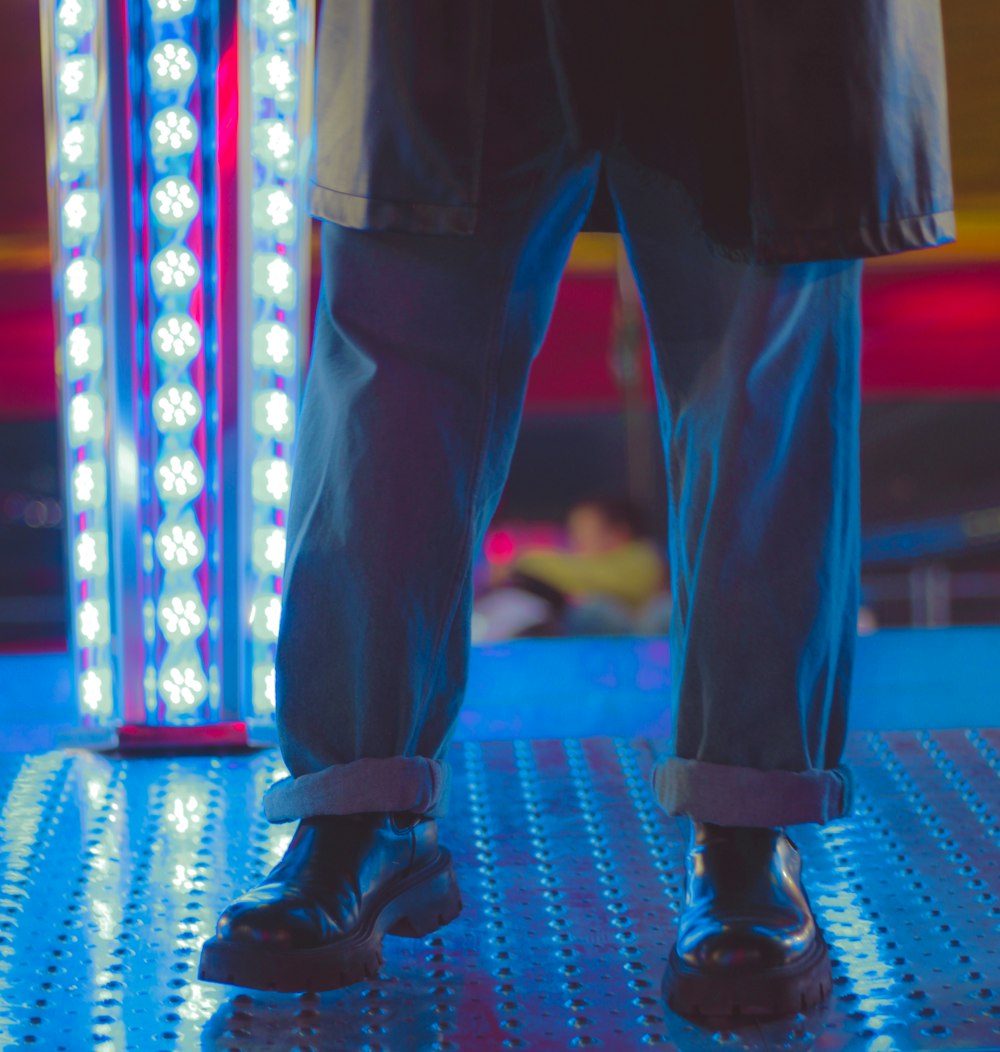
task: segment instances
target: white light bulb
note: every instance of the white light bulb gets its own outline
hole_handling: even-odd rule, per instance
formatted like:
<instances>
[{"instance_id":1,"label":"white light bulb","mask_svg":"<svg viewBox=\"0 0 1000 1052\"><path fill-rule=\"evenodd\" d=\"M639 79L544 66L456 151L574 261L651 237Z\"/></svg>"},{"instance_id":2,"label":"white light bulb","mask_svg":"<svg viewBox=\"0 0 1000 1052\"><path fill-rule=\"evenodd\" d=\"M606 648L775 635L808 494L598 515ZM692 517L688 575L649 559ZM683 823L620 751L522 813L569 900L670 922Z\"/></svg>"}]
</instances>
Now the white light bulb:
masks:
<instances>
[{"instance_id":1,"label":"white light bulb","mask_svg":"<svg viewBox=\"0 0 1000 1052\"><path fill-rule=\"evenodd\" d=\"M110 638L110 612L108 600L91 600L87 599L77 607L77 628L79 636L85 641L85 645L93 646L106 644Z\"/></svg>"},{"instance_id":2,"label":"white light bulb","mask_svg":"<svg viewBox=\"0 0 1000 1052\"><path fill-rule=\"evenodd\" d=\"M296 208L294 202L285 190L276 186L266 186L253 193L252 222L258 230L269 232L281 231L283 235L282 240L289 241L293 239L295 231Z\"/></svg>"},{"instance_id":3,"label":"white light bulb","mask_svg":"<svg viewBox=\"0 0 1000 1052\"><path fill-rule=\"evenodd\" d=\"M169 313L161 316L154 326L152 333L153 348L158 357L165 362L183 365L192 360L199 352L202 342L201 330L194 318L185 313Z\"/></svg>"},{"instance_id":4,"label":"white light bulb","mask_svg":"<svg viewBox=\"0 0 1000 1052\"><path fill-rule=\"evenodd\" d=\"M158 463L155 470L155 480L161 501L165 503L192 501L200 494L204 486L205 478L201 463L192 451L178 454L170 454L162 458Z\"/></svg>"},{"instance_id":5,"label":"white light bulb","mask_svg":"<svg viewBox=\"0 0 1000 1052\"><path fill-rule=\"evenodd\" d=\"M197 74L197 60L192 49L181 40L168 40L159 44L152 50L147 64L154 90L184 92L193 82Z\"/></svg>"},{"instance_id":6,"label":"white light bulb","mask_svg":"<svg viewBox=\"0 0 1000 1052\"><path fill-rule=\"evenodd\" d=\"M78 191L69 195L63 207L63 218L64 226L76 231L80 230L87 215L87 209L84 202L83 192Z\"/></svg>"},{"instance_id":7,"label":"white light bulb","mask_svg":"<svg viewBox=\"0 0 1000 1052\"><path fill-rule=\"evenodd\" d=\"M271 593L260 592L255 598L250 608L249 622L253 636L263 642L270 642L277 639L280 625L281 607L281 601L280 597Z\"/></svg>"},{"instance_id":8,"label":"white light bulb","mask_svg":"<svg viewBox=\"0 0 1000 1052\"><path fill-rule=\"evenodd\" d=\"M78 121L69 123L60 144L61 177L65 182L75 179L80 171L93 168L96 164L97 156L97 138L95 125L89 121Z\"/></svg>"},{"instance_id":9,"label":"white light bulb","mask_svg":"<svg viewBox=\"0 0 1000 1052\"><path fill-rule=\"evenodd\" d=\"M172 643L182 642L196 638L204 631L207 617L204 605L199 594L194 590L162 596L157 608L157 620L166 639Z\"/></svg>"},{"instance_id":10,"label":"white light bulb","mask_svg":"<svg viewBox=\"0 0 1000 1052\"><path fill-rule=\"evenodd\" d=\"M200 207L200 200L197 190L191 181L181 176L168 176L155 184L149 194L154 214L162 225L171 228L177 228L185 226L196 216Z\"/></svg>"},{"instance_id":11,"label":"white light bulb","mask_svg":"<svg viewBox=\"0 0 1000 1052\"><path fill-rule=\"evenodd\" d=\"M293 225L295 220L295 206L288 194L284 190L276 189L267 193L267 203L266 212L275 228L279 228L288 225Z\"/></svg>"},{"instance_id":12,"label":"white light bulb","mask_svg":"<svg viewBox=\"0 0 1000 1052\"><path fill-rule=\"evenodd\" d=\"M181 663L168 663L161 670L158 682L160 694L171 707L177 709L190 709L201 703L207 695L208 686L204 671L199 661L188 661Z\"/></svg>"},{"instance_id":13,"label":"white light bulb","mask_svg":"<svg viewBox=\"0 0 1000 1052\"><path fill-rule=\"evenodd\" d=\"M65 246L71 248L79 247L86 237L96 234L100 225L100 199L97 191L87 190L75 190L68 195L62 209L62 239Z\"/></svg>"},{"instance_id":14,"label":"white light bulb","mask_svg":"<svg viewBox=\"0 0 1000 1052\"><path fill-rule=\"evenodd\" d=\"M79 695L82 707L85 713L100 716L107 716L111 715L113 703L111 673L109 669L102 667L98 668L90 668L79 677Z\"/></svg>"},{"instance_id":15,"label":"white light bulb","mask_svg":"<svg viewBox=\"0 0 1000 1052\"><path fill-rule=\"evenodd\" d=\"M286 103L293 103L296 95L297 76L288 59L277 52L271 51L259 56L252 62L252 89L257 95Z\"/></svg>"},{"instance_id":16,"label":"white light bulb","mask_svg":"<svg viewBox=\"0 0 1000 1052\"><path fill-rule=\"evenodd\" d=\"M280 458L270 458L264 457L256 459L252 467L252 495L254 500L266 506L287 507L290 492L291 472L288 461Z\"/></svg>"},{"instance_id":17,"label":"white light bulb","mask_svg":"<svg viewBox=\"0 0 1000 1052\"><path fill-rule=\"evenodd\" d=\"M288 499L290 488L290 470L287 460L275 459L269 466L265 474L267 491L274 502L282 502Z\"/></svg>"},{"instance_id":18,"label":"white light bulb","mask_svg":"<svg viewBox=\"0 0 1000 1052\"><path fill-rule=\"evenodd\" d=\"M65 347L67 368L67 375L70 380L76 380L87 374L99 371L103 363L103 332L97 325L79 325L73 327L67 334Z\"/></svg>"},{"instance_id":19,"label":"white light bulb","mask_svg":"<svg viewBox=\"0 0 1000 1052\"><path fill-rule=\"evenodd\" d=\"M74 38L78 38L93 30L96 22L96 11L93 0L61 0L56 17L60 28L64 30Z\"/></svg>"},{"instance_id":20,"label":"white light bulb","mask_svg":"<svg viewBox=\"0 0 1000 1052\"><path fill-rule=\"evenodd\" d=\"M60 104L73 110L93 101L96 95L97 79L96 59L90 55L83 55L67 59L62 65L58 78L58 89Z\"/></svg>"},{"instance_id":21,"label":"white light bulb","mask_svg":"<svg viewBox=\"0 0 1000 1052\"><path fill-rule=\"evenodd\" d=\"M277 119L261 120L255 124L252 131L253 156L267 166L273 166L277 172L283 175L292 175L296 168L296 157L295 140L291 127L284 121Z\"/></svg>"},{"instance_id":22,"label":"white light bulb","mask_svg":"<svg viewBox=\"0 0 1000 1052\"><path fill-rule=\"evenodd\" d=\"M262 299L275 302L284 309L289 309L295 306L297 295L296 272L285 257L275 253L256 253L253 259L252 282L254 295Z\"/></svg>"},{"instance_id":23,"label":"white light bulb","mask_svg":"<svg viewBox=\"0 0 1000 1052\"><path fill-rule=\"evenodd\" d=\"M194 151L198 138L198 125L193 115L182 107L169 107L158 112L151 121L150 132L152 149L154 156L163 158L183 155Z\"/></svg>"},{"instance_id":24,"label":"white light bulb","mask_svg":"<svg viewBox=\"0 0 1000 1052\"><path fill-rule=\"evenodd\" d=\"M68 408L69 436L72 444L78 446L90 441L98 442L104 438L105 406L102 398L94 393L82 392L71 397Z\"/></svg>"},{"instance_id":25,"label":"white light bulb","mask_svg":"<svg viewBox=\"0 0 1000 1052\"><path fill-rule=\"evenodd\" d=\"M94 472L88 463L81 463L73 470L73 479L74 503L78 506L92 506L95 490Z\"/></svg>"},{"instance_id":26,"label":"white light bulb","mask_svg":"<svg viewBox=\"0 0 1000 1052\"><path fill-rule=\"evenodd\" d=\"M70 475L70 486L74 513L104 506L107 498L107 475L105 465L100 460L87 460L76 463Z\"/></svg>"},{"instance_id":27,"label":"white light bulb","mask_svg":"<svg viewBox=\"0 0 1000 1052\"><path fill-rule=\"evenodd\" d=\"M194 10L196 0L150 0L151 13L154 22L160 22L172 20L187 16Z\"/></svg>"},{"instance_id":28,"label":"white light bulb","mask_svg":"<svg viewBox=\"0 0 1000 1052\"><path fill-rule=\"evenodd\" d=\"M290 264L285 260L279 257L270 261L267 265L267 284L278 298L290 289L294 276Z\"/></svg>"},{"instance_id":29,"label":"white light bulb","mask_svg":"<svg viewBox=\"0 0 1000 1052\"><path fill-rule=\"evenodd\" d=\"M271 575L281 574L284 567L286 551L286 532L284 528L276 526L256 528L253 532L253 553L252 558L253 564L259 573Z\"/></svg>"},{"instance_id":30,"label":"white light bulb","mask_svg":"<svg viewBox=\"0 0 1000 1052\"><path fill-rule=\"evenodd\" d=\"M272 321L255 324L252 334L252 363L259 368L270 369L285 375L292 375L295 371L295 340L291 329L282 323Z\"/></svg>"},{"instance_id":31,"label":"white light bulb","mask_svg":"<svg viewBox=\"0 0 1000 1052\"><path fill-rule=\"evenodd\" d=\"M165 433L170 433L188 430L196 426L202 416L203 408L198 392L192 385L184 383L175 383L162 386L153 396L153 415L159 429Z\"/></svg>"},{"instance_id":32,"label":"white light bulb","mask_svg":"<svg viewBox=\"0 0 1000 1052\"><path fill-rule=\"evenodd\" d=\"M273 663L264 663L254 666L252 675L253 683L253 703L254 711L260 715L273 715L276 702L276 675Z\"/></svg>"},{"instance_id":33,"label":"white light bulb","mask_svg":"<svg viewBox=\"0 0 1000 1052\"><path fill-rule=\"evenodd\" d=\"M189 292L199 280L201 275L200 266L197 259L191 251L186 248L177 249L169 247L162 250L153 257L150 267L154 286L159 296Z\"/></svg>"},{"instance_id":34,"label":"white light bulb","mask_svg":"<svg viewBox=\"0 0 1000 1052\"><path fill-rule=\"evenodd\" d=\"M98 261L89 257L76 257L67 267L64 273L65 302L68 312L74 313L100 298L102 290L102 276L101 267Z\"/></svg>"},{"instance_id":35,"label":"white light bulb","mask_svg":"<svg viewBox=\"0 0 1000 1052\"><path fill-rule=\"evenodd\" d=\"M267 62L266 69L269 83L276 92L286 92L290 86L294 84L297 79L287 59L275 53Z\"/></svg>"},{"instance_id":36,"label":"white light bulb","mask_svg":"<svg viewBox=\"0 0 1000 1052\"><path fill-rule=\"evenodd\" d=\"M254 428L260 435L286 441L291 439L294 429L294 414L291 399L283 391L272 389L257 394L254 398L253 417Z\"/></svg>"},{"instance_id":37,"label":"white light bulb","mask_svg":"<svg viewBox=\"0 0 1000 1052\"><path fill-rule=\"evenodd\" d=\"M157 552L164 567L171 570L193 570L203 562L205 551L205 542L201 531L192 521L184 523L163 524L157 532L155 542Z\"/></svg>"},{"instance_id":38,"label":"white light bulb","mask_svg":"<svg viewBox=\"0 0 1000 1052\"><path fill-rule=\"evenodd\" d=\"M59 80L62 93L66 96L77 95L85 76L83 58L75 58L66 62L60 74Z\"/></svg>"},{"instance_id":39,"label":"white light bulb","mask_svg":"<svg viewBox=\"0 0 1000 1052\"><path fill-rule=\"evenodd\" d=\"M104 577L108 571L108 537L106 531L92 530L88 529L83 531L77 536L75 544L75 557L77 573L80 577Z\"/></svg>"},{"instance_id":40,"label":"white light bulb","mask_svg":"<svg viewBox=\"0 0 1000 1052\"><path fill-rule=\"evenodd\" d=\"M77 537L76 546L77 570L83 576L89 576L96 562L97 556L96 544L91 533L85 531Z\"/></svg>"},{"instance_id":41,"label":"white light bulb","mask_svg":"<svg viewBox=\"0 0 1000 1052\"><path fill-rule=\"evenodd\" d=\"M290 27L294 26L295 8L292 0L251 0L251 18L252 22L266 31L282 30L281 39L287 39L286 33Z\"/></svg>"}]
</instances>

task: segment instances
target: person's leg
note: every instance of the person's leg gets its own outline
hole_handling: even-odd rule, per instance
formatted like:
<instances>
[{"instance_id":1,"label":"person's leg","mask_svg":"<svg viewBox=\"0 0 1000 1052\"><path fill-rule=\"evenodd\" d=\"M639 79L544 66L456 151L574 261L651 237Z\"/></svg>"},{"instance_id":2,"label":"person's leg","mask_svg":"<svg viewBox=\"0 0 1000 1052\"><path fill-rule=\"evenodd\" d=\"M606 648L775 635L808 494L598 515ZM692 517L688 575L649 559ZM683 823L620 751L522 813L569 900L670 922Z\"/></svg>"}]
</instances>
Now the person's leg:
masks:
<instances>
[{"instance_id":1,"label":"person's leg","mask_svg":"<svg viewBox=\"0 0 1000 1052\"><path fill-rule=\"evenodd\" d=\"M842 764L859 592L859 261L775 266L736 262L713 252L700 233L694 210L682 190L620 156L609 164L609 176L652 335L659 414L668 476L672 594L671 627L673 739L652 773L656 797L668 813L690 818L684 901L661 986L668 1005L687 1015L782 1015L808 1008L830 994L830 957L801 880L801 857L783 826L804 822L826 823L851 811L851 772Z\"/></svg>"},{"instance_id":2,"label":"person's leg","mask_svg":"<svg viewBox=\"0 0 1000 1052\"><path fill-rule=\"evenodd\" d=\"M736 262L712 251L682 190L621 157L609 163L609 175L651 332L658 403L668 478L673 606L671 619L673 734L670 752L653 770L657 798L669 813L732 826L773 826L834 820L850 811L850 770L842 764L858 602L859 550L859 261L840 261L778 266Z\"/></svg>"},{"instance_id":3,"label":"person's leg","mask_svg":"<svg viewBox=\"0 0 1000 1052\"><path fill-rule=\"evenodd\" d=\"M271 822L321 813L408 810L440 815L447 807L448 767L443 755L455 728L465 684L470 640L472 558L500 497L514 447L530 362L540 346L572 239L583 222L596 183L597 159L572 155L559 131L556 92L527 95L541 73L525 77L524 63L546 61L543 50L528 56L514 20L498 27L495 47L520 57L502 63L509 72L493 83L492 111L507 130L488 129L482 216L473 236L448 236L354 230L324 223L322 239L324 273L313 354L305 387L288 518L282 616L276 654L277 719L280 750L291 776L268 789L263 805Z\"/></svg>"},{"instance_id":4,"label":"person's leg","mask_svg":"<svg viewBox=\"0 0 1000 1052\"><path fill-rule=\"evenodd\" d=\"M323 227L323 291L304 397L290 498L282 614L276 654L278 743L291 775L267 789L263 809L270 822L300 820L282 858L260 883L230 903L202 950L199 978L267 989L332 989L372 976L381 964L383 935L422 936L452 921L463 908L450 854L438 841L436 820L448 802L448 766L444 759L464 692L470 643L472 558L499 499L513 450L530 362L541 343L563 267L596 185L598 159L569 149L553 84L536 0L505 0L495 13L478 225L470 237Z\"/></svg>"}]
</instances>

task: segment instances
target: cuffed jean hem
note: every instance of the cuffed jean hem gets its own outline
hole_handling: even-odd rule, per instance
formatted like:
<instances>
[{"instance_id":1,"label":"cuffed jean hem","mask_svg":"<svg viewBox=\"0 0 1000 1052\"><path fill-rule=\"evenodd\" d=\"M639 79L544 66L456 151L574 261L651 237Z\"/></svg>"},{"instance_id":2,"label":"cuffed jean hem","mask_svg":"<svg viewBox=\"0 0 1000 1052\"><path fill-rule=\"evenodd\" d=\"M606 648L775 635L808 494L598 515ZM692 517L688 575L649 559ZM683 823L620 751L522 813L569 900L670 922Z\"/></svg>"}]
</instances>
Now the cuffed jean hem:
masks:
<instances>
[{"instance_id":1,"label":"cuffed jean hem","mask_svg":"<svg viewBox=\"0 0 1000 1052\"><path fill-rule=\"evenodd\" d=\"M853 777L847 766L796 772L781 770L765 770L668 756L655 764L652 773L652 786L658 803L671 815L685 815L695 820L733 826L777 827L805 823L826 823L850 814L853 806Z\"/></svg>"},{"instance_id":2,"label":"cuffed jean hem","mask_svg":"<svg viewBox=\"0 0 1000 1052\"><path fill-rule=\"evenodd\" d=\"M270 786L263 796L263 809L269 823L281 823L317 815L404 811L439 816L446 813L451 781L451 769L447 762L428 758L395 756L386 758L363 758L349 763L332 765L320 771L282 779Z\"/></svg>"}]
</instances>

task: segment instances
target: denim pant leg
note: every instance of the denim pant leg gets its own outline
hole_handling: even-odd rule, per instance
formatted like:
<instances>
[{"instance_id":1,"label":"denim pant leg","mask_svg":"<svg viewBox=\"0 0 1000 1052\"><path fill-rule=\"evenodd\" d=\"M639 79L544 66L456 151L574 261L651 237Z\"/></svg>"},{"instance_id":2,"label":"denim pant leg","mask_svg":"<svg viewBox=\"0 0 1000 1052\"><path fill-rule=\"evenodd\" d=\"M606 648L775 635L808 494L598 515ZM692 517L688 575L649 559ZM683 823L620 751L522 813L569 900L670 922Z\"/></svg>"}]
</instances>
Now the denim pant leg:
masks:
<instances>
[{"instance_id":1,"label":"denim pant leg","mask_svg":"<svg viewBox=\"0 0 1000 1052\"><path fill-rule=\"evenodd\" d=\"M470 639L472 558L499 500L516 439L530 363L542 341L563 267L596 185L597 159L557 165L517 209L484 210L476 233L466 237L348 229L327 222L322 230L323 278L312 356L304 390L289 507L283 605L276 657L278 745L291 775L270 787L264 797L265 816L274 823L316 814L409 809L439 816L448 809L449 770L443 753L454 732L466 682Z\"/></svg>"},{"instance_id":2,"label":"denim pant leg","mask_svg":"<svg viewBox=\"0 0 1000 1052\"><path fill-rule=\"evenodd\" d=\"M621 156L609 162L610 183L652 335L660 426L668 476L673 613L671 625L673 732L668 754L654 765L653 786L667 813L728 825L770 826L829 822L851 812L852 774L843 763L859 594L859 298L861 263L857 260L766 266L734 261L710 251L683 191Z\"/></svg>"}]
</instances>

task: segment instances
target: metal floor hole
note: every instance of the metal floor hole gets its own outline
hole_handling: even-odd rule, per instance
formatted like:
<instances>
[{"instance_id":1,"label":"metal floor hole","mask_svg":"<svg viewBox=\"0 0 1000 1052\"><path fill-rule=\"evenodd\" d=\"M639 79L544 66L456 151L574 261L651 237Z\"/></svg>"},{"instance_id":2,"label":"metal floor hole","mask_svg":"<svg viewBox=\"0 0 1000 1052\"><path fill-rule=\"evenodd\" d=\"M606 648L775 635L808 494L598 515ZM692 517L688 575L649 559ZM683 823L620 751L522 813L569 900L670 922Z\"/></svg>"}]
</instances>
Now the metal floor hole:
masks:
<instances>
[{"instance_id":1,"label":"metal floor hole","mask_svg":"<svg viewBox=\"0 0 1000 1052\"><path fill-rule=\"evenodd\" d=\"M124 759L70 749L0 759L0 1049L40 1048L46 1052L298 1049L455 1050L602 1048L808 1049L884 1052L1000 1048L1000 731L854 732L846 753L858 783L855 815L823 827L794 826L810 897L833 956L833 993L825 1007L772 1023L694 1025L667 1009L658 990L682 890L685 820L666 817L647 784L652 755L647 741L606 738L461 743L453 746L452 812L440 821L442 840L453 852L466 908L458 920L426 939L387 938L381 975L368 983L319 995L267 994L197 981L198 954L226 903L261 877L284 852L295 823L271 827L260 812L261 793L284 769L276 751L234 756Z\"/></svg>"}]
</instances>

